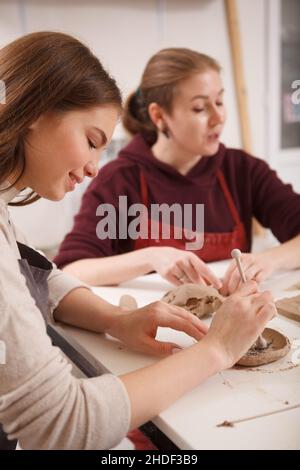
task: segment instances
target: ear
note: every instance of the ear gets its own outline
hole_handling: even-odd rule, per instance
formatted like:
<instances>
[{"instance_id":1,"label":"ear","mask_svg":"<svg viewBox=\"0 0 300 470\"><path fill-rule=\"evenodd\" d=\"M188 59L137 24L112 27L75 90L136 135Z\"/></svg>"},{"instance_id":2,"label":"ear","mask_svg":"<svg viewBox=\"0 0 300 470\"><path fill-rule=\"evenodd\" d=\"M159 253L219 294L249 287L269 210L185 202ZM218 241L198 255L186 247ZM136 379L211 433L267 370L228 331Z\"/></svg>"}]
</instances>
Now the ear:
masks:
<instances>
[{"instance_id":1,"label":"ear","mask_svg":"<svg viewBox=\"0 0 300 470\"><path fill-rule=\"evenodd\" d=\"M164 119L165 113L161 106L154 102L149 104L148 111L149 115L152 121L157 128L162 131L162 130L164 126Z\"/></svg>"},{"instance_id":2,"label":"ear","mask_svg":"<svg viewBox=\"0 0 300 470\"><path fill-rule=\"evenodd\" d=\"M34 130L38 129L40 122L42 116L41 116L38 118L31 124L30 125L28 128L28 130Z\"/></svg>"}]
</instances>

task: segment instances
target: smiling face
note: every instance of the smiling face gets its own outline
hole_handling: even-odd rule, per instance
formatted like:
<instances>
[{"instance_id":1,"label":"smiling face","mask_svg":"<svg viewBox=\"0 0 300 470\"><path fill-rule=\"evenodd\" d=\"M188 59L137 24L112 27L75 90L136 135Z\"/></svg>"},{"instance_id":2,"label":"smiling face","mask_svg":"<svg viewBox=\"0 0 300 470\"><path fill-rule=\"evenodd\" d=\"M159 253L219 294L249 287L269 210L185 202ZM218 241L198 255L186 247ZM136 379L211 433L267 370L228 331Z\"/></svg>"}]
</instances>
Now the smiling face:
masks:
<instances>
[{"instance_id":1,"label":"smiling face","mask_svg":"<svg viewBox=\"0 0 300 470\"><path fill-rule=\"evenodd\" d=\"M104 148L111 139L120 111L112 105L103 105L95 108L79 111L72 111L61 113L48 113L41 116L29 129L25 142L25 171L18 183L19 188L29 187L42 197L55 201L62 199L67 192L73 190L76 184L81 182L85 176L93 177L97 176L99 159Z\"/></svg>"},{"instance_id":2,"label":"smiling face","mask_svg":"<svg viewBox=\"0 0 300 470\"><path fill-rule=\"evenodd\" d=\"M163 112L162 117L169 131L172 142L177 146L178 150L182 150L185 154L207 156L214 155L218 150L220 141L220 137L224 124L226 115L223 100L223 86L220 74L216 70L209 69L204 72L196 74L180 83L175 96L171 114Z\"/></svg>"}]
</instances>

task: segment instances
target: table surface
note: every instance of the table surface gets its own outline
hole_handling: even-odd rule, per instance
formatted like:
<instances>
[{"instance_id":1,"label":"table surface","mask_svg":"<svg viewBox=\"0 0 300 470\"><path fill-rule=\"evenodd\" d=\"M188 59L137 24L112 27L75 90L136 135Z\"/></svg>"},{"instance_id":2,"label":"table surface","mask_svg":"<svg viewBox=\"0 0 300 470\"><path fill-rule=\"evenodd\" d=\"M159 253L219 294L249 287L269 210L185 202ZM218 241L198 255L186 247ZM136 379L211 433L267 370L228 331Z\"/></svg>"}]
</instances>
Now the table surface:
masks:
<instances>
[{"instance_id":1,"label":"table surface","mask_svg":"<svg viewBox=\"0 0 300 470\"><path fill-rule=\"evenodd\" d=\"M178 448L186 449L300 449L300 366L300 323L279 315L268 324L283 333L291 340L291 350L286 357L272 364L253 368L235 368L218 373L187 394L152 420L155 426L171 440ZM51 326L54 331L84 357L88 363L98 366L99 370L106 370L117 375L126 373L154 363L157 358L128 350L116 340L106 335L94 333L73 327L57 324ZM157 300L169 289L170 285L155 274L151 274L114 287L93 287L94 292L113 304L118 304L121 295L130 294L135 297L140 307ZM276 299L298 295L299 291L285 290L300 280L300 270L279 274L262 284L262 288L270 289ZM167 328L159 328L158 335L159 339L175 342L182 347L187 347L195 341L184 333ZM209 264L212 270L221 278L224 273L229 261ZM217 426L225 421L230 422L234 426Z\"/></svg>"}]
</instances>

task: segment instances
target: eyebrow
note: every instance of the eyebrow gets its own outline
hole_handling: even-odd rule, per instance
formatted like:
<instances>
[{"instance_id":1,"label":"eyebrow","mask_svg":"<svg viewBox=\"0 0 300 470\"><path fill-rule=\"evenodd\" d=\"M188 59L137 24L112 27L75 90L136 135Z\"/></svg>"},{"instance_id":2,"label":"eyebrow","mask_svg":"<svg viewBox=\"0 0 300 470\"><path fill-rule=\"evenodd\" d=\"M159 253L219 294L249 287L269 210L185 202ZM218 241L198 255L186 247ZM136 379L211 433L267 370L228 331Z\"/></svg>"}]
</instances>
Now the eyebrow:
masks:
<instances>
[{"instance_id":1,"label":"eyebrow","mask_svg":"<svg viewBox=\"0 0 300 470\"><path fill-rule=\"evenodd\" d=\"M101 135L102 141L102 145L105 145L107 143L107 139L108 140L106 135L102 129L95 127L93 127L93 130L95 130Z\"/></svg>"},{"instance_id":2,"label":"eyebrow","mask_svg":"<svg viewBox=\"0 0 300 470\"><path fill-rule=\"evenodd\" d=\"M195 95L192 99L191 97L191 101L195 100L196 99L209 99L209 96L207 95ZM225 91L224 88L222 89L218 92L218 96L222 94Z\"/></svg>"}]
</instances>

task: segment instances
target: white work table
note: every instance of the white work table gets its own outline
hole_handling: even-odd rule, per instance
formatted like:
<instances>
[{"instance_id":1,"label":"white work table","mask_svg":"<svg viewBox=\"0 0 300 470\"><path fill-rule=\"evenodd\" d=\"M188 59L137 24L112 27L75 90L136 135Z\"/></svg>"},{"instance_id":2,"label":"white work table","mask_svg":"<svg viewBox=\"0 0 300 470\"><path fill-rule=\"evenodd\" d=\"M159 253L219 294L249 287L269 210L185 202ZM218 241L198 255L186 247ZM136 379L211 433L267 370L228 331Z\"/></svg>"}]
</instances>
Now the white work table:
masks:
<instances>
[{"instance_id":1,"label":"white work table","mask_svg":"<svg viewBox=\"0 0 300 470\"><path fill-rule=\"evenodd\" d=\"M275 363L255 368L234 368L218 374L201 384L152 420L154 427L159 429L175 446L181 449L300 449L300 364L300 327L300 323L278 315L269 325L289 336L292 348L288 355ZM59 324L50 325L49 333L53 339L88 376L95 375L107 370L117 375L132 371L155 362L157 358L130 351L111 337ZM94 287L94 292L113 304L118 304L121 294L130 294L135 297L140 307L159 299L172 286L155 274L139 278L116 287ZM262 288L271 290L276 299L296 295L300 292L285 289L300 280L300 270L278 275L263 284ZM166 328L159 328L158 338L174 342L183 347L191 345L195 341L185 334ZM214 272L221 277L225 271L228 262L210 263ZM225 421L234 426L217 426Z\"/></svg>"}]
</instances>

